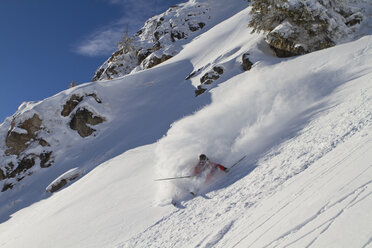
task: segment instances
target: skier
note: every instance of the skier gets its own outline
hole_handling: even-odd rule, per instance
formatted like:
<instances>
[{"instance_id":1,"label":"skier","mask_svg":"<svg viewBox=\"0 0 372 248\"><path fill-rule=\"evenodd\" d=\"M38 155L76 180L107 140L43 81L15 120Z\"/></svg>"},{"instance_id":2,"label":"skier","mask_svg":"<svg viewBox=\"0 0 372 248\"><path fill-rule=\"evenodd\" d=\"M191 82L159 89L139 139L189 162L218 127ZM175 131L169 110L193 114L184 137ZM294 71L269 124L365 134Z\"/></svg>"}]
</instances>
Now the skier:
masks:
<instances>
[{"instance_id":1,"label":"skier","mask_svg":"<svg viewBox=\"0 0 372 248\"><path fill-rule=\"evenodd\" d=\"M228 173L229 169L220 164L215 163L209 160L205 154L201 154L199 157L199 161L197 165L194 168L194 176L205 175L206 172L206 178L205 182L209 182L216 170L219 169L227 173Z\"/></svg>"},{"instance_id":2,"label":"skier","mask_svg":"<svg viewBox=\"0 0 372 248\"><path fill-rule=\"evenodd\" d=\"M194 168L193 175L191 176L186 176L189 177L195 177L193 176L201 177L205 177L205 183L208 183L211 179L216 170L219 169L227 173L229 172L229 169L220 164L215 163L209 160L205 154L201 154L199 157L199 161ZM198 189L193 189L195 190L190 190L190 194L195 197L196 196L197 196ZM172 199L171 203L175 206L177 207L179 203L178 204L178 200ZM173 178L168 178L171 179L175 179Z\"/></svg>"}]
</instances>

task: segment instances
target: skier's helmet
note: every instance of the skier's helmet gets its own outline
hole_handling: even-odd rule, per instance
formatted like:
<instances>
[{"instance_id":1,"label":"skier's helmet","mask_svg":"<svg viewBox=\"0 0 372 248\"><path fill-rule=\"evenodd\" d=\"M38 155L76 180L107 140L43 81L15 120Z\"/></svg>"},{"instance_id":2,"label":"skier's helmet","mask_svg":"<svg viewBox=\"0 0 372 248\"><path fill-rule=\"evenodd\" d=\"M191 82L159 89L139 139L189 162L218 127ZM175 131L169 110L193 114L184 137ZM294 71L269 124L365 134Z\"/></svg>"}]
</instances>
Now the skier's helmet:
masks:
<instances>
[{"instance_id":1,"label":"skier's helmet","mask_svg":"<svg viewBox=\"0 0 372 248\"><path fill-rule=\"evenodd\" d=\"M201 164L205 164L207 160L207 156L205 154L201 154L199 157L199 160Z\"/></svg>"}]
</instances>

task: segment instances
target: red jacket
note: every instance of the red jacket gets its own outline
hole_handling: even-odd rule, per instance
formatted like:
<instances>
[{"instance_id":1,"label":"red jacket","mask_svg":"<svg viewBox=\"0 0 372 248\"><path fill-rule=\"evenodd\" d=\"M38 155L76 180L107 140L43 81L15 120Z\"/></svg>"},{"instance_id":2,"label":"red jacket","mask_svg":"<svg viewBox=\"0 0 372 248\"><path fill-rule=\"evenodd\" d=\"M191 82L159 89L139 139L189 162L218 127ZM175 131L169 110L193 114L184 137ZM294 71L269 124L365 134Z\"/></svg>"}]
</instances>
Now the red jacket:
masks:
<instances>
[{"instance_id":1,"label":"red jacket","mask_svg":"<svg viewBox=\"0 0 372 248\"><path fill-rule=\"evenodd\" d=\"M210 168L211 169L211 173L213 173L217 168L223 171L227 170L228 169L220 164L215 163L211 161L207 160L205 164L201 164L200 161L194 168L194 175L196 175L203 172L204 171Z\"/></svg>"}]
</instances>

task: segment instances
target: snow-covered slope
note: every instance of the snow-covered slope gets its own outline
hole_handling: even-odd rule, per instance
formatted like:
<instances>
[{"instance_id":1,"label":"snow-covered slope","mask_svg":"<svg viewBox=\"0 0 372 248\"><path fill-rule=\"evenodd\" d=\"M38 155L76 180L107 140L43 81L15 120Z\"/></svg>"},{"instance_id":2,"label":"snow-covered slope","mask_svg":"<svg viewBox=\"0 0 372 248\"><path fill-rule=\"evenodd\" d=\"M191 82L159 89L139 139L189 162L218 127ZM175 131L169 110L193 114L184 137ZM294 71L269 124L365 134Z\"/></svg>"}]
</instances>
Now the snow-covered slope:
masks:
<instances>
[{"instance_id":1,"label":"snow-covered slope","mask_svg":"<svg viewBox=\"0 0 372 248\"><path fill-rule=\"evenodd\" d=\"M243 10L215 26L184 46L178 55L153 68L110 81L86 84L66 91L19 111L38 113L49 125L59 118L63 103L74 94L97 94L103 104L98 104L90 97L85 103L107 119L96 128L95 137L81 138L68 128L68 118L55 123L51 138L46 140L55 148L55 164L50 167L38 169L15 185L13 189L0 193L1 212L0 247L258 247L372 247L371 185L372 179L372 126L372 35L366 35L358 40L317 52L289 59L277 59L264 41L264 35L254 34L247 28L249 8ZM189 175L200 153L205 153L213 160L229 166L245 155L245 159L228 174L217 175L214 183L206 187L194 179L155 182L154 178ZM201 77L218 65L225 71L215 82L209 85L210 93L195 98L193 92ZM52 195L44 190L56 179L61 180L76 170L84 172L80 179ZM246 53L254 64L250 71L244 72L241 67L241 56ZM189 189L199 189L199 196L192 199L188 194ZM171 199L179 199L178 209L170 204ZM9 119L0 128L6 130L11 124Z\"/></svg>"}]
</instances>

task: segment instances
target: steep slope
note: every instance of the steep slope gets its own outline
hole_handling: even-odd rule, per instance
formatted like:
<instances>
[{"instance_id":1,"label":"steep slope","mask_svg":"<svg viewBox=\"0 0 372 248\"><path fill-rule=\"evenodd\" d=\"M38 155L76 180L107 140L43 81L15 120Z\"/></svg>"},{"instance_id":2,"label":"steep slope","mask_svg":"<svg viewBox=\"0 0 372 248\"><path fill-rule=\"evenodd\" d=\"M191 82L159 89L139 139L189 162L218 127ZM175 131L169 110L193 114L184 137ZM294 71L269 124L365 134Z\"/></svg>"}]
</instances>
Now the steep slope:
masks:
<instances>
[{"instance_id":1,"label":"steep slope","mask_svg":"<svg viewBox=\"0 0 372 248\"><path fill-rule=\"evenodd\" d=\"M29 138L33 143L20 153L7 155L6 139L1 139L1 148L0 162L5 175L0 181L3 192L0 192L0 221L6 220L12 212L48 196L45 191L48 185L62 174L73 168L77 168L82 174L87 173L101 163L132 148L154 142L166 132L172 122L191 113L209 101L208 97L195 99L193 95L194 87L183 81L185 77L193 68L189 61L179 61L179 62L160 67L106 83L96 83L82 85L63 92L38 103L24 105L15 115L0 126L1 137L9 137L9 130L14 130L16 126L12 127L13 120L19 123L35 114L41 119L41 128L35 132L38 138ZM87 123L87 126L96 129L92 135L82 138L77 131L71 129L71 124L79 109L89 109L94 114L105 118L104 122L94 126ZM75 107L69 116L64 117L61 113L66 102L76 95L83 96L96 93L101 103L97 102L93 97L87 97ZM53 164L44 169L37 154L43 153L44 149L52 152ZM34 159L34 165L27 167L21 167L22 159L30 157ZM38 145L41 139L49 144L44 147ZM10 162L16 166L10 167ZM8 189L5 185L11 185Z\"/></svg>"},{"instance_id":2,"label":"steep slope","mask_svg":"<svg viewBox=\"0 0 372 248\"><path fill-rule=\"evenodd\" d=\"M208 96L195 99L194 95L195 87L183 81L195 69L190 61L183 59L169 65L140 73L134 73L128 77L108 82L85 84L60 93L43 101L32 103L24 103L14 115L6 119L0 126L0 144L0 194L4 200L0 200L0 222L8 219L10 214L32 203L48 196L44 194L46 188L50 191L55 191L84 175L101 163L132 148L154 142L165 134L171 123L180 118L193 112L210 101ZM247 1L239 1L228 8L222 8L223 2L206 1L199 6L197 2L193 1L182 5L186 8L179 13L178 9L170 14L184 18L190 8L199 8L207 4L210 13L214 13L213 24L221 21L247 6ZM148 29L147 36L141 36L142 43L151 42L149 37L156 31ZM65 173L72 169L74 173L67 178ZM177 45L177 49L182 49L183 42ZM169 18L164 25L175 19Z\"/></svg>"},{"instance_id":3,"label":"steep slope","mask_svg":"<svg viewBox=\"0 0 372 248\"><path fill-rule=\"evenodd\" d=\"M180 246L195 247L288 247L346 247L370 247L371 223L372 217L370 213L372 168L370 163L372 146L370 137L372 116L371 101L371 73L370 58L372 37L366 37L360 41L306 56L276 65L287 69L275 76L283 75L295 63L308 68L298 73L310 73L309 77L301 77L301 84L305 85L318 80L322 87L307 88L306 92L325 90L327 96L310 105L294 119L286 123L287 127L281 131L281 136L272 136L272 130L285 121L277 114L273 125L264 128L261 121L259 125L263 132L255 138L250 146L242 146L249 152L262 142L278 144L256 161L254 157L238 166L229 177L223 177L213 190L205 195L183 203L185 208L174 212L133 238L122 243L119 247L176 247ZM338 71L328 70L332 63L337 67L350 55L359 66L344 68L343 81L338 81ZM330 72L329 77L315 77L324 70ZM331 91L332 83L337 81L343 83ZM265 131L273 140L263 141ZM322 62L322 66L314 65L311 61ZM286 141L285 136L293 137ZM210 138L208 133L203 138ZM298 107L292 106L292 111Z\"/></svg>"},{"instance_id":4,"label":"steep slope","mask_svg":"<svg viewBox=\"0 0 372 248\"><path fill-rule=\"evenodd\" d=\"M25 105L18 113L31 117L36 113L45 124L52 136L40 136L53 147L55 162L51 167L34 169L33 175L19 180L5 178L14 184L13 189L0 193L2 221L0 225L0 247L7 247L99 247L263 247L306 246L367 247L371 245L371 216L369 210L371 203L371 124L372 38L369 34L358 40L318 52L290 59L279 59L274 57L262 35L254 34L247 27L249 9L243 9L184 46L178 55L156 67L110 81L82 85L32 105ZM202 188L199 180L183 180L166 183L153 182L154 178L189 174L200 152L208 154L210 158L228 166L244 155L248 156L228 175L218 175L213 185ZM73 95L86 96L73 109L71 114L84 107L105 118L105 122L90 127L97 130L85 139L70 127L73 116L60 117L66 103ZM67 174L77 170L83 172L83 177L68 187L51 195L43 192L57 177L62 181ZM194 88L200 86L201 78L216 67L223 68L223 72L212 84L206 85L211 93L194 98ZM9 128L24 135L9 119L0 126L1 132L7 133ZM244 54L254 63L251 71L245 72L240 65ZM200 195L192 200L183 189L199 188ZM180 209L175 208L169 203L172 198L180 199ZM359 226L353 230L348 226Z\"/></svg>"}]
</instances>

